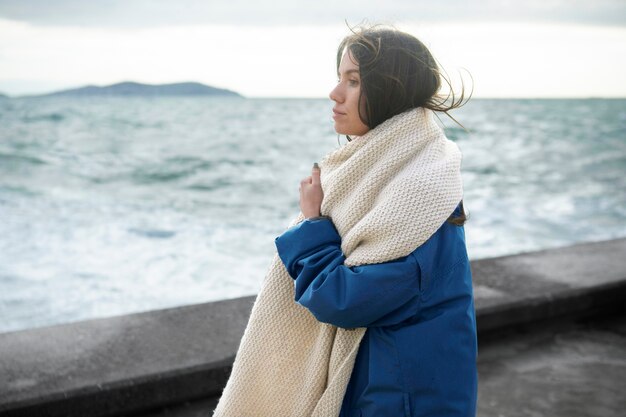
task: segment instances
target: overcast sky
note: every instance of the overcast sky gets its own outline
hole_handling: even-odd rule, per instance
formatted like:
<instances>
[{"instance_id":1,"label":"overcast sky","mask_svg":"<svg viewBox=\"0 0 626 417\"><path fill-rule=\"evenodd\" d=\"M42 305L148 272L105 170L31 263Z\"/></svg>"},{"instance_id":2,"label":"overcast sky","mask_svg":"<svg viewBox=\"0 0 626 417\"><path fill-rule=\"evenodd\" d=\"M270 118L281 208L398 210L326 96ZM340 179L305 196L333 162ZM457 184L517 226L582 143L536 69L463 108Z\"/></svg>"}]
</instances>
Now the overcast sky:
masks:
<instances>
[{"instance_id":1,"label":"overcast sky","mask_svg":"<svg viewBox=\"0 0 626 417\"><path fill-rule=\"evenodd\" d=\"M469 1L451 0L439 2L415 0L360 1L208 0L151 1L108 0L0 1L0 91L14 95L37 93L90 84L105 85L128 80L150 83L197 81L213 86L232 89L250 97L327 97L335 82L335 52L340 39L349 33L345 20L352 26L363 21L393 24L423 40L458 85L461 74L470 83L466 70L474 78L474 97L626 97L626 0L616 0Z\"/></svg>"}]
</instances>

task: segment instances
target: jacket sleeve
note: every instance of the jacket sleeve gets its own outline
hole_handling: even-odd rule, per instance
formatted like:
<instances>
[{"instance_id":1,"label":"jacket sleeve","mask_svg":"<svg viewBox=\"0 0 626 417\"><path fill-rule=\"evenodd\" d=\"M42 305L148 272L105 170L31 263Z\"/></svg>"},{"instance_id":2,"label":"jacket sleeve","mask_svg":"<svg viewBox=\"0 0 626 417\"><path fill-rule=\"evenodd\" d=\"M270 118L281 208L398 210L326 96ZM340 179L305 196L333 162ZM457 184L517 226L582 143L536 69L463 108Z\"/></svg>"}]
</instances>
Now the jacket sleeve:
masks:
<instances>
[{"instance_id":1,"label":"jacket sleeve","mask_svg":"<svg viewBox=\"0 0 626 417\"><path fill-rule=\"evenodd\" d=\"M344 264L345 257L341 249L341 238L330 218L306 219L287 230L275 239L278 254L290 275L295 281L295 301L308 309L319 321L345 328L385 326L393 325L415 316L419 307L420 299L420 272L418 264L413 254L391 261L383 263L349 267Z\"/></svg>"}]
</instances>

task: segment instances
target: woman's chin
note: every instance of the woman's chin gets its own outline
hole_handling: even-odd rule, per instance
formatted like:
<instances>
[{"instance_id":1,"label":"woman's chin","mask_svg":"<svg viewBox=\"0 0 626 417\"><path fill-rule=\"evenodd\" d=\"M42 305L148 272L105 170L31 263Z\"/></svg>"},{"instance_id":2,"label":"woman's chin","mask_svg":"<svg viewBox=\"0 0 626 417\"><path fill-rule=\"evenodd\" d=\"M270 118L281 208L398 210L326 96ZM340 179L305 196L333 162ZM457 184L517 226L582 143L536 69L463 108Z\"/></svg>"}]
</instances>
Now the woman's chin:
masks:
<instances>
[{"instance_id":1,"label":"woman's chin","mask_svg":"<svg viewBox=\"0 0 626 417\"><path fill-rule=\"evenodd\" d=\"M340 135L351 135L351 133L343 127L342 126L335 123L334 128L335 132Z\"/></svg>"},{"instance_id":2,"label":"woman's chin","mask_svg":"<svg viewBox=\"0 0 626 417\"><path fill-rule=\"evenodd\" d=\"M357 136L361 136L368 132L370 128L364 127L356 127L352 126L346 127L345 124L342 124L335 121L334 125L334 129L336 133L340 135Z\"/></svg>"}]
</instances>

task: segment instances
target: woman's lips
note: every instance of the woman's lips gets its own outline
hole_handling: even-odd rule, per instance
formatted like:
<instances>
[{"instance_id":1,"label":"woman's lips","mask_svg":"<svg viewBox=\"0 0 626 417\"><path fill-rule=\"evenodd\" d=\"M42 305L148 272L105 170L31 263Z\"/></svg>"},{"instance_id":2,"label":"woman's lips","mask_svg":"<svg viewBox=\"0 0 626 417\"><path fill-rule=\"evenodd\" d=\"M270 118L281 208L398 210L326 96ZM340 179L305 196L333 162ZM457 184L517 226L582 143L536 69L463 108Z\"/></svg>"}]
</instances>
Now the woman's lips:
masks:
<instances>
[{"instance_id":1,"label":"woman's lips","mask_svg":"<svg viewBox=\"0 0 626 417\"><path fill-rule=\"evenodd\" d=\"M344 116L347 114L339 112L333 109L333 119L335 119L342 116Z\"/></svg>"}]
</instances>

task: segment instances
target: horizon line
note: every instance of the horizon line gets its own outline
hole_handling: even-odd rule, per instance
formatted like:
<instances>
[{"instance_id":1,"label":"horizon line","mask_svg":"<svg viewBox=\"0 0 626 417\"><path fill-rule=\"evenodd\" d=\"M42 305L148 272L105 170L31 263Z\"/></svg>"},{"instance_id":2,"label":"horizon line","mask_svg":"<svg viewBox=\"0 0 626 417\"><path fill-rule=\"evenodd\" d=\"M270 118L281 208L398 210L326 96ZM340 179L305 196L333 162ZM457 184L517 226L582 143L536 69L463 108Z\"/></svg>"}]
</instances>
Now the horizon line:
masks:
<instances>
[{"instance_id":1,"label":"horizon line","mask_svg":"<svg viewBox=\"0 0 626 417\"><path fill-rule=\"evenodd\" d=\"M262 99L325 99L330 100L327 95L314 96L306 95L296 96L246 95L234 89L226 87L220 87L200 81L188 80L171 81L167 82L153 83L124 79L124 80L111 83L86 83L81 85L70 87L61 87L56 89L39 92L29 92L14 94L5 93L0 90L0 95L10 99L29 98L40 98L50 94L89 87L93 87L104 88L113 86L118 84L129 83L141 84L147 86L159 86L190 83L204 85L202 86L233 92L241 96L237 98ZM626 99L626 94L622 95L584 95L562 96L519 96L513 95L504 97L500 96L478 95L472 95L470 99L488 99L492 100L501 99L526 99L530 100L549 99ZM167 97L177 97L194 96L181 94ZM203 97L203 95L198 95L197 97Z\"/></svg>"},{"instance_id":2,"label":"horizon line","mask_svg":"<svg viewBox=\"0 0 626 417\"><path fill-rule=\"evenodd\" d=\"M240 97L235 97L215 95L187 95L183 94L179 95L144 95L138 94L136 95L103 95L108 98L113 97L125 98L138 97L181 97L200 98L259 99L281 99L285 100L290 99L299 100L303 99L320 100L326 100L331 101L328 97L320 96L268 96L264 95L252 96L246 96L242 94ZM621 100L626 99L626 95L622 96L594 96L509 96L505 97L491 96L474 96L467 101L476 100L536 100L590 100L594 99L615 100ZM50 93L31 93L20 95L12 95L4 93L0 91L0 98L11 99L48 98L59 98L57 97L45 97ZM70 96L63 96L63 98L75 98L96 97L103 96L98 94L79 96L74 97Z\"/></svg>"}]
</instances>

